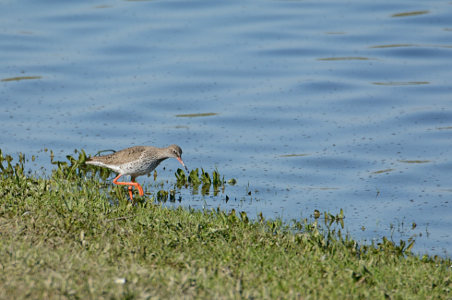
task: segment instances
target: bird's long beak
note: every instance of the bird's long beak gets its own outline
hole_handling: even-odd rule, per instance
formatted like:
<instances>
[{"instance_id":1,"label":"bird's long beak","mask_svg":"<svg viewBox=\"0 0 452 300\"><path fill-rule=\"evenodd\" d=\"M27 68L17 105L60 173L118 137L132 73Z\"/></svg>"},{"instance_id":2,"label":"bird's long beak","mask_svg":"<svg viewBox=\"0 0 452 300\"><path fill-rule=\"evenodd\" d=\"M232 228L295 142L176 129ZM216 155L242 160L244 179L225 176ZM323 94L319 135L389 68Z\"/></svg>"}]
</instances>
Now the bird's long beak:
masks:
<instances>
[{"instance_id":1,"label":"bird's long beak","mask_svg":"<svg viewBox=\"0 0 452 300\"><path fill-rule=\"evenodd\" d=\"M187 165L186 167L184 163L181 158L182 157L177 157L176 159L181 163L184 168L188 171Z\"/></svg>"}]
</instances>

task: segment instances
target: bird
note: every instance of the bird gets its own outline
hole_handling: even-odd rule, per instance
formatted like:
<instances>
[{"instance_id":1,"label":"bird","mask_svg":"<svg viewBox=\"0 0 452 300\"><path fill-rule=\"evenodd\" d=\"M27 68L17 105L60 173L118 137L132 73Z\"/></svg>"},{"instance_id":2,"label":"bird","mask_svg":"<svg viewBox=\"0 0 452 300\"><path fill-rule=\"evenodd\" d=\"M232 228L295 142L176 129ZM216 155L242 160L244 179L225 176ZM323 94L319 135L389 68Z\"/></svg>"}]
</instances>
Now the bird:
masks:
<instances>
[{"instance_id":1,"label":"bird","mask_svg":"<svg viewBox=\"0 0 452 300\"><path fill-rule=\"evenodd\" d=\"M188 171L188 170L181 158L182 150L178 145L173 144L167 147L161 148L150 146L135 146L124 149L111 154L100 156L94 156L87 159L86 164L108 168L119 174L113 179L113 183L117 185L127 185L131 202L133 203L133 187L137 188L141 197L144 193L140 184L135 181L136 177L150 173L164 160L168 158L176 158L183 167ZM118 182L119 178L125 175L131 175L131 182Z\"/></svg>"}]
</instances>

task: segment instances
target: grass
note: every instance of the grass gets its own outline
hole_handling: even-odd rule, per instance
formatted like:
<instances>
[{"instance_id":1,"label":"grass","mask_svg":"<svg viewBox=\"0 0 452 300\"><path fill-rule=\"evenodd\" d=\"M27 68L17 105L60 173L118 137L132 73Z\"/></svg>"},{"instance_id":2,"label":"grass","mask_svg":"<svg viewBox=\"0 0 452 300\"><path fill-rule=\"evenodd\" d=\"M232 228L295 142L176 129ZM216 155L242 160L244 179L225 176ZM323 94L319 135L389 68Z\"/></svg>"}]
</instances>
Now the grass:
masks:
<instances>
[{"instance_id":1,"label":"grass","mask_svg":"<svg viewBox=\"0 0 452 300\"><path fill-rule=\"evenodd\" d=\"M375 245L361 245L338 231L321 229L319 220L294 222L289 225L277 220L266 220L262 218L252 221L243 213L165 208L142 198L135 207L126 202L126 189L105 182L108 172L82 165L86 155L82 151L78 159L68 156L69 163L53 162L58 166L49 177L26 174L24 156L20 157L17 163L0 151L0 297L6 299L158 299L162 298L233 299L416 299L451 299L451 260L446 258L412 255L406 242L395 243L386 239Z\"/></svg>"}]
</instances>

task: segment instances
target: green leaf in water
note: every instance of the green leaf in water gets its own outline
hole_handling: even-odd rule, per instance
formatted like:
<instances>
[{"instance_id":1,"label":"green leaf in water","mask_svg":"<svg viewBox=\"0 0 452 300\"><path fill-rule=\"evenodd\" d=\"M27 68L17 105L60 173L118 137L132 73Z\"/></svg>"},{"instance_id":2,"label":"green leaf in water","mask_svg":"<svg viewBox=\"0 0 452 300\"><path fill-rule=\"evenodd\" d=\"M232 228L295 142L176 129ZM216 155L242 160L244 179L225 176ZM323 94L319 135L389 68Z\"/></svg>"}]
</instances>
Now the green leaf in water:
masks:
<instances>
[{"instance_id":1,"label":"green leaf in water","mask_svg":"<svg viewBox=\"0 0 452 300\"><path fill-rule=\"evenodd\" d=\"M283 155L278 156L280 157L300 157L307 156L310 154L287 154Z\"/></svg>"},{"instance_id":2,"label":"green leaf in water","mask_svg":"<svg viewBox=\"0 0 452 300\"><path fill-rule=\"evenodd\" d=\"M420 15L427 14L431 11L427 10L422 10L424 11L415 11L407 12L392 14L391 17L400 17L415 16Z\"/></svg>"},{"instance_id":3,"label":"green leaf in water","mask_svg":"<svg viewBox=\"0 0 452 300\"><path fill-rule=\"evenodd\" d=\"M178 117L186 117L190 118L197 117L204 117L218 115L218 113L214 113L210 112L212 113L201 113L185 114L179 114L175 116Z\"/></svg>"},{"instance_id":4,"label":"green leaf in water","mask_svg":"<svg viewBox=\"0 0 452 300\"><path fill-rule=\"evenodd\" d=\"M369 47L371 48L394 48L405 47L409 47L418 46L414 44L386 44L384 45L379 45Z\"/></svg>"},{"instance_id":5,"label":"green leaf in water","mask_svg":"<svg viewBox=\"0 0 452 300\"><path fill-rule=\"evenodd\" d=\"M199 172L198 168L195 169L190 171L189 177L188 180L189 183L194 186L198 186L201 182L200 178L199 180L198 170Z\"/></svg>"},{"instance_id":6,"label":"green leaf in water","mask_svg":"<svg viewBox=\"0 0 452 300\"><path fill-rule=\"evenodd\" d=\"M211 181L209 173L205 172L202 168L201 171L201 180L205 186L206 184L210 185L211 183Z\"/></svg>"},{"instance_id":7,"label":"green leaf in water","mask_svg":"<svg viewBox=\"0 0 452 300\"><path fill-rule=\"evenodd\" d=\"M167 191L163 190L159 190L157 194L157 200L161 202L166 202L168 198L168 194L169 194Z\"/></svg>"},{"instance_id":8,"label":"green leaf in water","mask_svg":"<svg viewBox=\"0 0 452 300\"><path fill-rule=\"evenodd\" d=\"M237 180L233 178L228 180L228 184L233 186L234 185L237 183Z\"/></svg>"},{"instance_id":9,"label":"green leaf in water","mask_svg":"<svg viewBox=\"0 0 452 300\"><path fill-rule=\"evenodd\" d=\"M341 61L358 60L370 60L370 58L364 57L328 57L326 58L319 58L316 60L323 61Z\"/></svg>"},{"instance_id":10,"label":"green leaf in water","mask_svg":"<svg viewBox=\"0 0 452 300\"><path fill-rule=\"evenodd\" d=\"M388 168L390 169L385 169L372 172L372 174L376 174L387 173L392 171L395 169Z\"/></svg>"},{"instance_id":11,"label":"green leaf in water","mask_svg":"<svg viewBox=\"0 0 452 300\"><path fill-rule=\"evenodd\" d=\"M419 85L423 85L430 84L430 82L426 81L412 81L410 82L373 82L371 83L375 85L386 86L402 86Z\"/></svg>"},{"instance_id":12,"label":"green leaf in water","mask_svg":"<svg viewBox=\"0 0 452 300\"><path fill-rule=\"evenodd\" d=\"M6 82L9 81L16 81L25 80L40 79L43 77L41 76L18 76L20 77L5 78L0 81Z\"/></svg>"},{"instance_id":13,"label":"green leaf in water","mask_svg":"<svg viewBox=\"0 0 452 300\"><path fill-rule=\"evenodd\" d=\"M424 163L428 163L431 161L429 160L399 160L399 162L405 163L418 164Z\"/></svg>"}]
</instances>

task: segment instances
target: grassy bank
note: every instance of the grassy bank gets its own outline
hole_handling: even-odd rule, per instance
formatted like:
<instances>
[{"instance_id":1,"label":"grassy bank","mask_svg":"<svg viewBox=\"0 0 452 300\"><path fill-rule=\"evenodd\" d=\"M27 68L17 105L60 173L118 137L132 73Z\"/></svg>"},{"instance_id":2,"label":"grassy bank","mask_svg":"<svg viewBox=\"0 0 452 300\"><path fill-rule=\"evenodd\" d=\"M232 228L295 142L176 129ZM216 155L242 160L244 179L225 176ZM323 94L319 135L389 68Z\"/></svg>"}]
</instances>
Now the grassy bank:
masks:
<instances>
[{"instance_id":1,"label":"grassy bank","mask_svg":"<svg viewBox=\"0 0 452 300\"><path fill-rule=\"evenodd\" d=\"M113 186L103 180L109 175L83 166L83 155L66 165L60 164L48 178L25 174L23 159L16 163L8 156L0 153L0 254L0 297L7 299L21 298L60 299L69 298L90 299L199 298L227 298L342 299L346 298L393 299L451 299L451 263L449 259L425 256L421 258L409 254L403 244L397 245L387 240L378 245L359 245L354 241L335 233L319 231L317 224L304 222L286 226L277 221L259 220L251 222L243 215L215 211L203 212L184 209L169 209L141 200L135 207L126 202L126 189Z\"/></svg>"}]
</instances>

